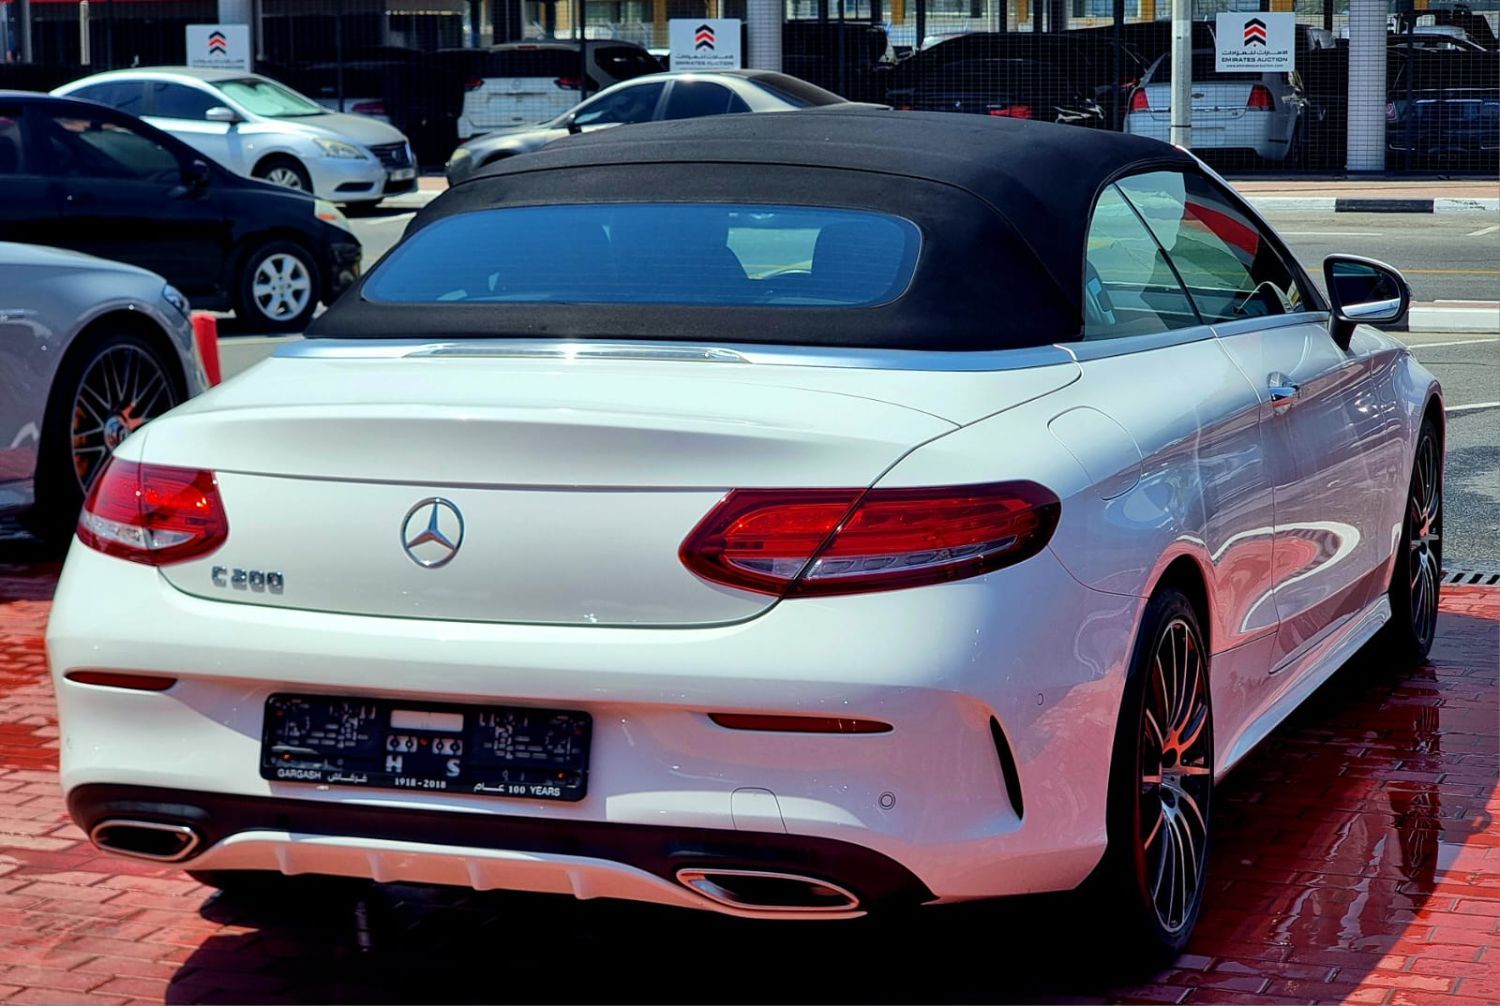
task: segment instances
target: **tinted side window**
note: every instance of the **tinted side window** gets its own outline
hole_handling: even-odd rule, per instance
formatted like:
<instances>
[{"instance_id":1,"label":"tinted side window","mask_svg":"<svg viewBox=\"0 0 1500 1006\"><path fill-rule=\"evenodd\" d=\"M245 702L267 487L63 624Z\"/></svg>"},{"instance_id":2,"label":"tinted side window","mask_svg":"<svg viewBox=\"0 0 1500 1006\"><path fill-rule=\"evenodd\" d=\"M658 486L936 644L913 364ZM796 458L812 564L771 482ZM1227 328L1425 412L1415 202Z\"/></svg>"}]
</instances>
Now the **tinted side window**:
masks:
<instances>
[{"instance_id":1,"label":"tinted side window","mask_svg":"<svg viewBox=\"0 0 1500 1006\"><path fill-rule=\"evenodd\" d=\"M181 180L181 165L171 151L144 135L115 122L64 114L46 118L43 124L54 169L60 175L79 178L101 178L166 184Z\"/></svg>"},{"instance_id":2,"label":"tinted side window","mask_svg":"<svg viewBox=\"0 0 1500 1006\"><path fill-rule=\"evenodd\" d=\"M143 81L108 81L81 88L70 96L100 103L134 115L144 114L147 83Z\"/></svg>"},{"instance_id":3,"label":"tinted side window","mask_svg":"<svg viewBox=\"0 0 1500 1006\"><path fill-rule=\"evenodd\" d=\"M24 141L20 120L21 112L20 108L0 106L0 176L23 174L25 170Z\"/></svg>"},{"instance_id":4,"label":"tinted side window","mask_svg":"<svg viewBox=\"0 0 1500 1006\"><path fill-rule=\"evenodd\" d=\"M728 88L710 81L694 80L678 80L668 98L664 119L682 119L724 114L730 111L731 101L735 96Z\"/></svg>"},{"instance_id":5,"label":"tinted side window","mask_svg":"<svg viewBox=\"0 0 1500 1006\"><path fill-rule=\"evenodd\" d=\"M205 120L207 109L223 105L222 101L209 93L180 84L164 82L151 82L150 87L151 99L150 114L158 117L193 120Z\"/></svg>"},{"instance_id":6,"label":"tinted side window","mask_svg":"<svg viewBox=\"0 0 1500 1006\"><path fill-rule=\"evenodd\" d=\"M1170 172L1157 172L1124 178L1117 184L1145 220L1175 266L1205 322L1212 323L1305 311L1306 299L1295 274L1267 236L1201 176Z\"/></svg>"},{"instance_id":7,"label":"tinted side window","mask_svg":"<svg viewBox=\"0 0 1500 1006\"><path fill-rule=\"evenodd\" d=\"M579 126L636 123L651 120L665 84L661 83L643 83L591 101L581 108L574 116L574 123Z\"/></svg>"},{"instance_id":8,"label":"tinted side window","mask_svg":"<svg viewBox=\"0 0 1500 1006\"><path fill-rule=\"evenodd\" d=\"M1159 245L1120 192L1113 185L1101 195L1092 218L1087 241L1085 280L1085 339L1091 340L1157 333L1200 324L1190 300L1167 261Z\"/></svg>"}]
</instances>

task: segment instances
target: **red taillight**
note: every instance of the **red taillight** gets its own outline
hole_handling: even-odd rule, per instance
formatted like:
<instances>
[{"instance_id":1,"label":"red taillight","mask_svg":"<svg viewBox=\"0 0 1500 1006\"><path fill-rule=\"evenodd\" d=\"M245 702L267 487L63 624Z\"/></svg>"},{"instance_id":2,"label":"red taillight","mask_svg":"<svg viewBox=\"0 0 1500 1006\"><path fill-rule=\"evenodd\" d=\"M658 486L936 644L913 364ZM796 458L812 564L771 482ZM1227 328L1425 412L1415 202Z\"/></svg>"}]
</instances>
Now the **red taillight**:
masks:
<instances>
[{"instance_id":1,"label":"red taillight","mask_svg":"<svg viewBox=\"0 0 1500 1006\"><path fill-rule=\"evenodd\" d=\"M166 691L177 683L177 678L155 675L95 670L76 670L65 673L66 680L82 684L142 691Z\"/></svg>"},{"instance_id":2,"label":"red taillight","mask_svg":"<svg viewBox=\"0 0 1500 1006\"><path fill-rule=\"evenodd\" d=\"M1274 110L1275 104L1274 99L1268 88L1260 84L1252 86L1247 102L1246 108L1249 110L1270 111Z\"/></svg>"},{"instance_id":3,"label":"red taillight","mask_svg":"<svg viewBox=\"0 0 1500 1006\"><path fill-rule=\"evenodd\" d=\"M729 729L765 732L778 732L864 734L892 732L891 724L870 720L819 716L711 713L708 718L717 725Z\"/></svg>"},{"instance_id":4,"label":"red taillight","mask_svg":"<svg viewBox=\"0 0 1500 1006\"><path fill-rule=\"evenodd\" d=\"M561 89L580 90L581 77L557 77L554 81L555 86Z\"/></svg>"},{"instance_id":5,"label":"red taillight","mask_svg":"<svg viewBox=\"0 0 1500 1006\"><path fill-rule=\"evenodd\" d=\"M861 593L943 582L982 574L1026 559L1044 548L1056 525L1061 506L1056 496L1035 482L1012 482L939 488L893 489L733 490L697 526L680 547L680 560L696 574L717 583L781 597Z\"/></svg>"},{"instance_id":6,"label":"red taillight","mask_svg":"<svg viewBox=\"0 0 1500 1006\"><path fill-rule=\"evenodd\" d=\"M1003 106L988 106L987 111L988 115L994 117L1005 117L1021 119L1032 119L1032 110L1030 106L1022 104L1014 104Z\"/></svg>"},{"instance_id":7,"label":"red taillight","mask_svg":"<svg viewBox=\"0 0 1500 1006\"><path fill-rule=\"evenodd\" d=\"M466 83L465 87L467 91L474 91L478 90L484 86L485 79L481 77L471 77Z\"/></svg>"},{"instance_id":8,"label":"red taillight","mask_svg":"<svg viewBox=\"0 0 1500 1006\"><path fill-rule=\"evenodd\" d=\"M111 459L96 479L83 506L77 533L82 544L109 555L148 565L159 566L205 556L221 546L230 531L213 472Z\"/></svg>"},{"instance_id":9,"label":"red taillight","mask_svg":"<svg viewBox=\"0 0 1500 1006\"><path fill-rule=\"evenodd\" d=\"M386 111L383 101L376 100L355 103L352 107L352 113L374 116L382 116L386 115Z\"/></svg>"},{"instance_id":10,"label":"red taillight","mask_svg":"<svg viewBox=\"0 0 1500 1006\"><path fill-rule=\"evenodd\" d=\"M1150 111L1150 105L1148 95L1144 88L1138 88L1132 95L1130 101L1130 112Z\"/></svg>"},{"instance_id":11,"label":"red taillight","mask_svg":"<svg viewBox=\"0 0 1500 1006\"><path fill-rule=\"evenodd\" d=\"M1395 101L1388 101L1386 107L1386 122L1391 123L1399 121L1399 114Z\"/></svg>"}]
</instances>

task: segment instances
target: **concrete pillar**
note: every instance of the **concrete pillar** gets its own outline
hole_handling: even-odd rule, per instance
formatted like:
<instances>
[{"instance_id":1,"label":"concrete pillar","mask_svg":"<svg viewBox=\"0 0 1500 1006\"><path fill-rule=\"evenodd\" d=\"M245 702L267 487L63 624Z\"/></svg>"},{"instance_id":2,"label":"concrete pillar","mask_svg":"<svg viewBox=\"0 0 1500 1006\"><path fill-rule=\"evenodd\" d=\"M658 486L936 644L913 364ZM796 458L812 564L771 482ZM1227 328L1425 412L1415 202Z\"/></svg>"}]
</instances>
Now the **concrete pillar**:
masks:
<instances>
[{"instance_id":1,"label":"concrete pillar","mask_svg":"<svg viewBox=\"0 0 1500 1006\"><path fill-rule=\"evenodd\" d=\"M745 64L748 68L778 71L782 69L783 0L746 0L747 47Z\"/></svg>"},{"instance_id":2,"label":"concrete pillar","mask_svg":"<svg viewBox=\"0 0 1500 1006\"><path fill-rule=\"evenodd\" d=\"M254 21L252 0L217 0L217 10L218 24L239 24L252 25Z\"/></svg>"},{"instance_id":3,"label":"concrete pillar","mask_svg":"<svg viewBox=\"0 0 1500 1006\"><path fill-rule=\"evenodd\" d=\"M1385 167L1386 142L1385 131L1387 36L1387 0L1349 0L1349 36L1347 132L1347 169L1351 171L1382 171Z\"/></svg>"},{"instance_id":4,"label":"concrete pillar","mask_svg":"<svg viewBox=\"0 0 1500 1006\"><path fill-rule=\"evenodd\" d=\"M17 21L17 26L19 34L19 43L18 47L20 63L31 63L33 59L32 38L32 23L31 0L18 0Z\"/></svg>"},{"instance_id":5,"label":"concrete pillar","mask_svg":"<svg viewBox=\"0 0 1500 1006\"><path fill-rule=\"evenodd\" d=\"M1172 0L1171 62L1172 80L1170 91L1170 143L1183 148L1191 148L1192 88L1192 7L1191 0Z\"/></svg>"}]
</instances>

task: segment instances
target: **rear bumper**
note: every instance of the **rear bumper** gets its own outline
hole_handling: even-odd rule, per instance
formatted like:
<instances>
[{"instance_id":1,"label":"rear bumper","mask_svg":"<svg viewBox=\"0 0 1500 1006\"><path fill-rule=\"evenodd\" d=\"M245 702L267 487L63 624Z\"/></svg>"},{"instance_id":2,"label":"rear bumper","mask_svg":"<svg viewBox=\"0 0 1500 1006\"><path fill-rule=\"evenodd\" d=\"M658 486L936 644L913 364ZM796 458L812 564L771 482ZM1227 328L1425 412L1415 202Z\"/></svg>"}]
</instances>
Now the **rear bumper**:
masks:
<instances>
[{"instance_id":1,"label":"rear bumper","mask_svg":"<svg viewBox=\"0 0 1500 1006\"><path fill-rule=\"evenodd\" d=\"M1073 888L1095 867L1104 849L1108 760L1139 599L1096 592L1077 583L1048 552L987 576L931 588L784 603L744 623L696 628L648 629L462 623L320 613L205 600L176 591L153 569L100 555L75 543L60 581L47 636L61 717L63 786L78 823L90 828L113 800L163 801L170 790L206 815L204 842L183 865L197 869L262 868L537 890L573 890L571 856L588 858L590 876L635 877L617 896L714 907L662 875L685 849L790 871L793 864L882 900L959 900ZM288 690L454 702L491 702L586 710L595 722L587 796L569 803L426 791L355 789L261 778L258 770L265 698ZM888 733L860 735L755 732L718 727L709 711L866 717L893 725ZM64 676L77 667L152 670L179 678L169 691L148 693L78 684ZM1014 795L990 724L997 722L1014 761Z\"/></svg>"},{"instance_id":2,"label":"rear bumper","mask_svg":"<svg viewBox=\"0 0 1500 1006\"><path fill-rule=\"evenodd\" d=\"M887 857L854 844L782 833L749 833L702 828L669 827L315 803L294 799L238 796L147 787L85 785L68 794L68 813L86 832L105 821L126 819L190 826L208 852L194 859L194 869L257 870L363 876L499 889L570 893L578 897L619 896L691 907L717 907L676 880L679 870L698 868L775 872L830 881L858 895L860 909L876 910L912 906L932 900L934 895L910 871Z\"/></svg>"}]
</instances>

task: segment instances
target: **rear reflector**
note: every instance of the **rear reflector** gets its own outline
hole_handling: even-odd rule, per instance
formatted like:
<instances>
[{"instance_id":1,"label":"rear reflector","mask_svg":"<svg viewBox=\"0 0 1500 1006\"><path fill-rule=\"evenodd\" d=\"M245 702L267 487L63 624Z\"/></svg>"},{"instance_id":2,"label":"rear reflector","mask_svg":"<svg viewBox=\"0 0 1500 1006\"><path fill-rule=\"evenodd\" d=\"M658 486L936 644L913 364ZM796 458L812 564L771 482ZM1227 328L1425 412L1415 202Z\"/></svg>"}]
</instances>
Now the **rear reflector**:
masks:
<instances>
[{"instance_id":1,"label":"rear reflector","mask_svg":"<svg viewBox=\"0 0 1500 1006\"><path fill-rule=\"evenodd\" d=\"M717 725L731 729L751 731L850 734L869 734L890 732L893 728L890 724L872 720L811 716L712 713L709 718Z\"/></svg>"},{"instance_id":2,"label":"rear reflector","mask_svg":"<svg viewBox=\"0 0 1500 1006\"><path fill-rule=\"evenodd\" d=\"M65 678L69 681L89 685L155 692L168 690L178 682L176 678L164 676L93 670L76 670L65 673Z\"/></svg>"},{"instance_id":3,"label":"rear reflector","mask_svg":"<svg viewBox=\"0 0 1500 1006\"><path fill-rule=\"evenodd\" d=\"M157 567L209 555L226 540L229 528L213 472L141 463L112 458L95 480L81 512L77 535L83 544L105 554Z\"/></svg>"},{"instance_id":4,"label":"rear reflector","mask_svg":"<svg viewBox=\"0 0 1500 1006\"><path fill-rule=\"evenodd\" d=\"M697 575L717 583L781 597L861 593L930 584L978 575L1027 559L1045 547L1056 525L1061 503L1048 489L1028 481L937 488L887 489L732 490L682 543L680 560Z\"/></svg>"},{"instance_id":5,"label":"rear reflector","mask_svg":"<svg viewBox=\"0 0 1500 1006\"><path fill-rule=\"evenodd\" d=\"M1251 89L1246 106L1247 110L1271 111L1275 109L1275 101L1273 96L1267 87L1261 84L1256 84Z\"/></svg>"},{"instance_id":6,"label":"rear reflector","mask_svg":"<svg viewBox=\"0 0 1500 1006\"><path fill-rule=\"evenodd\" d=\"M1148 96L1144 88L1138 88L1132 95L1130 101L1130 111L1134 112L1151 110Z\"/></svg>"},{"instance_id":7,"label":"rear reflector","mask_svg":"<svg viewBox=\"0 0 1500 1006\"><path fill-rule=\"evenodd\" d=\"M218 385L222 380L221 360L219 352L217 322L215 316L206 312L194 312L191 317L195 352L203 370L205 381L210 387Z\"/></svg>"}]
</instances>

